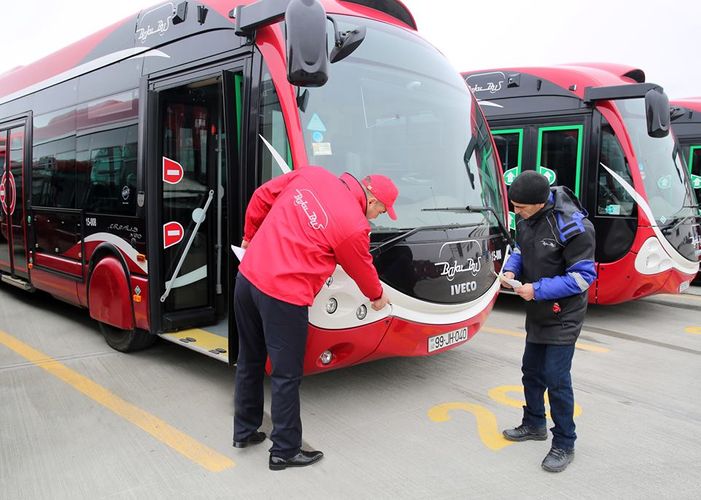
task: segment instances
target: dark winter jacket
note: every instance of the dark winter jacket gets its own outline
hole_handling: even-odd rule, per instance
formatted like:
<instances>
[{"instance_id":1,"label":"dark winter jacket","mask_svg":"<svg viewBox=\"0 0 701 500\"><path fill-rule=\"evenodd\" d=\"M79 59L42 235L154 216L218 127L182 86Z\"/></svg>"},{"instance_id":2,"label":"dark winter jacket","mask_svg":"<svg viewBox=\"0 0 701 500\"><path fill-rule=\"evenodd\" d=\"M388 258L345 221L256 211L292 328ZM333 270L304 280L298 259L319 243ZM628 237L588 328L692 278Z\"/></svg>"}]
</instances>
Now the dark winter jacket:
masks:
<instances>
[{"instance_id":1,"label":"dark winter jacket","mask_svg":"<svg viewBox=\"0 0 701 500\"><path fill-rule=\"evenodd\" d=\"M517 247L504 267L504 271L511 271L522 283L532 283L535 295L534 300L527 302L526 328L528 342L547 344L567 345L575 343L580 333L588 302L588 289L597 276L594 259L595 245L595 232L592 224L586 217L586 213L573 193L567 187L553 187L545 207L528 219L520 219L517 223L516 235Z\"/></svg>"}]
</instances>

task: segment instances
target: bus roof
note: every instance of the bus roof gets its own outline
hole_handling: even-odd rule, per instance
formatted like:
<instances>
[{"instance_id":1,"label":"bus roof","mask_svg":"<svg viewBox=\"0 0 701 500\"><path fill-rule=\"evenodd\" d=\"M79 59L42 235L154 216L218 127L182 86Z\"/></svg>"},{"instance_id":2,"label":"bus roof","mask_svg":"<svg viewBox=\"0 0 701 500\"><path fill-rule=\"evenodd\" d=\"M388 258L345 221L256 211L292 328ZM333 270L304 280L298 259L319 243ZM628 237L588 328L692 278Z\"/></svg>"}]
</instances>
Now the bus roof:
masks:
<instances>
[{"instance_id":1,"label":"bus roof","mask_svg":"<svg viewBox=\"0 0 701 500\"><path fill-rule=\"evenodd\" d=\"M222 28L233 29L233 20L228 17L234 6L251 4L254 0L199 0L201 4L211 11L204 22L187 23L190 30L187 34L172 28L173 11L171 2L156 4L111 25L89 36L28 65L16 67L0 75L0 104L71 78L114 62L136 56L176 39L196 32ZM333 14L345 14L371 18L415 30L417 26L412 15L400 0L319 0L327 12ZM196 19L198 14L193 4L188 15ZM171 34L165 35L170 28Z\"/></svg>"},{"instance_id":2,"label":"bus roof","mask_svg":"<svg viewBox=\"0 0 701 500\"><path fill-rule=\"evenodd\" d=\"M670 104L673 106L686 108L701 114L701 96L697 97L693 97L676 99L670 101Z\"/></svg>"},{"instance_id":3,"label":"bus roof","mask_svg":"<svg viewBox=\"0 0 701 500\"><path fill-rule=\"evenodd\" d=\"M573 63L544 67L516 67L466 71L462 73L464 77L496 72L509 73L525 73L546 80L583 99L586 87L596 87L640 83L645 83L645 74L641 69L621 64L607 63Z\"/></svg>"}]
</instances>

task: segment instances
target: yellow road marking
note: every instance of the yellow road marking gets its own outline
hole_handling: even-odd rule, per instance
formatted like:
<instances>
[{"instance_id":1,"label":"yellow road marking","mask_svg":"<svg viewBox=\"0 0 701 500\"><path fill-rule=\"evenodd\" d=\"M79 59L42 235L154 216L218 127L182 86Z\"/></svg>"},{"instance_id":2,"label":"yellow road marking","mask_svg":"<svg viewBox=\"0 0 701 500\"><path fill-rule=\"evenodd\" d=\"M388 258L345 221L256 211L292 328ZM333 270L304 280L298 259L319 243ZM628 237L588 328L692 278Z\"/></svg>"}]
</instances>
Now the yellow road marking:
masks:
<instances>
[{"instance_id":1,"label":"yellow road marking","mask_svg":"<svg viewBox=\"0 0 701 500\"><path fill-rule=\"evenodd\" d=\"M462 402L448 402L433 407L428 411L428 415L431 420L435 422L448 422L451 418L449 414L450 411L461 410L473 414L477 421L478 430L479 436L485 446L494 451L497 451L514 443L505 439L499 430L495 415L490 411L480 405Z\"/></svg>"},{"instance_id":2,"label":"yellow road marking","mask_svg":"<svg viewBox=\"0 0 701 500\"><path fill-rule=\"evenodd\" d=\"M510 336L520 338L525 338L526 334L521 332L485 326L480 330L490 333ZM578 341L575 345L575 348L586 351L600 353L605 353L610 352L610 349L587 343Z\"/></svg>"},{"instance_id":3,"label":"yellow road marking","mask_svg":"<svg viewBox=\"0 0 701 500\"><path fill-rule=\"evenodd\" d=\"M508 396L508 393L516 392L522 397L524 391L523 386L517 385L503 385L491 389L488 393L489 397L498 403L520 409L525 405L525 399L515 399ZM580 416L582 412L582 407L575 402L573 416L576 417ZM549 401L547 391L545 397L545 404L549 406ZM546 414L546 417L551 419L549 410Z\"/></svg>"},{"instance_id":4,"label":"yellow road marking","mask_svg":"<svg viewBox=\"0 0 701 500\"><path fill-rule=\"evenodd\" d=\"M685 328L685 332L691 334L701 335L701 327L697 326L693 326Z\"/></svg>"},{"instance_id":5,"label":"yellow road marking","mask_svg":"<svg viewBox=\"0 0 701 500\"><path fill-rule=\"evenodd\" d=\"M48 356L0 330L0 343L4 345L37 366L43 369L72 387L143 430L155 438L209 471L218 472L234 467L235 463L229 458L200 443L186 434L171 426L164 421L122 399L103 387Z\"/></svg>"}]
</instances>

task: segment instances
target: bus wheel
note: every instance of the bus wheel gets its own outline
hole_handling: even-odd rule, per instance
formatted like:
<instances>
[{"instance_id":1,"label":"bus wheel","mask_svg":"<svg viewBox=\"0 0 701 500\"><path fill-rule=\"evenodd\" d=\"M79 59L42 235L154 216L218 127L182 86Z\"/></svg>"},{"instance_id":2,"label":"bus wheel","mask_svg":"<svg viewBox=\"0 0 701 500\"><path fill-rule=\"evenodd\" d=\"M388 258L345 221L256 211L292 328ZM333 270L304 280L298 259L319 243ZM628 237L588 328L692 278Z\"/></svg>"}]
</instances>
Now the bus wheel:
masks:
<instances>
[{"instance_id":1,"label":"bus wheel","mask_svg":"<svg viewBox=\"0 0 701 500\"><path fill-rule=\"evenodd\" d=\"M105 323L99 322L100 329L108 345L115 350L122 352L129 352L144 349L153 344L157 337L156 335L150 334L143 330L138 329L128 330L121 329Z\"/></svg>"}]
</instances>

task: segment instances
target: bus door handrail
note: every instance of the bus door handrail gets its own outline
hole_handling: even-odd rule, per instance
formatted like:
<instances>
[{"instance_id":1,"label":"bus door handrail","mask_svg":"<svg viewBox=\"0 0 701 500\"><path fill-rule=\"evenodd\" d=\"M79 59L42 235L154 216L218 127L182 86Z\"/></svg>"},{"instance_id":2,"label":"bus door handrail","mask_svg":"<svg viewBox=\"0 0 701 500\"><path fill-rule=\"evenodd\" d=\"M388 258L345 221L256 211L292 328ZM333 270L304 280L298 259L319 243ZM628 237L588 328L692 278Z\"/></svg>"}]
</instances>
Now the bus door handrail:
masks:
<instances>
[{"instance_id":1,"label":"bus door handrail","mask_svg":"<svg viewBox=\"0 0 701 500\"><path fill-rule=\"evenodd\" d=\"M203 212L202 217L197 218L195 226L192 231L185 248L175 269L171 278L167 283L165 293L160 297L160 302L163 303L168 297L186 257L197 233L200 226L205 219L206 213L214 196L214 190L210 190L208 194L208 198L203 208Z\"/></svg>"}]
</instances>

